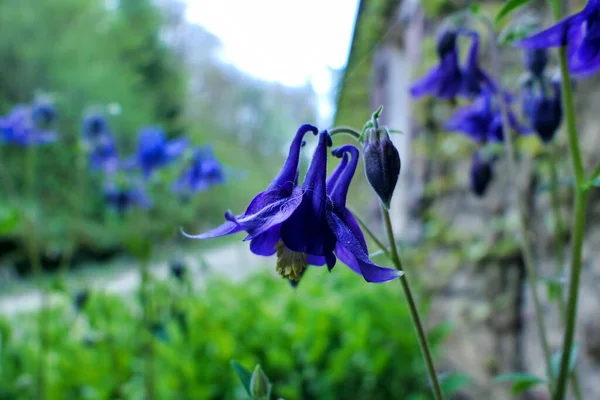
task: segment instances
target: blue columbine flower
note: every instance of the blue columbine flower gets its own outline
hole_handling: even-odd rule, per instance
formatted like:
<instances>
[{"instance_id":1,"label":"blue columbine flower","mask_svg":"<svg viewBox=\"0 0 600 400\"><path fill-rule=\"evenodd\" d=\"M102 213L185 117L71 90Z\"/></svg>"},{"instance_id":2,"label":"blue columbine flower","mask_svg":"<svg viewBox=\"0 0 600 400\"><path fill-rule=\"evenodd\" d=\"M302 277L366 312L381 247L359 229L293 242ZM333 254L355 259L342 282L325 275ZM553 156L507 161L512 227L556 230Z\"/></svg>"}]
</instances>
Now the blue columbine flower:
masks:
<instances>
[{"instance_id":1,"label":"blue columbine flower","mask_svg":"<svg viewBox=\"0 0 600 400\"><path fill-rule=\"evenodd\" d=\"M350 211L346 207L346 203L349 187L357 167L359 156L359 150L355 146L345 145L333 150L332 154L337 157L345 157L347 153L351 156L351 160L335 181L332 189L328 188L330 192L326 215L328 224L336 239L335 246L335 253L337 257L354 271L363 276L367 282L383 282L397 278L402 274L396 270L382 267L371 262L368 256L368 250L364 236L357 222Z\"/></svg>"},{"instance_id":2,"label":"blue columbine flower","mask_svg":"<svg viewBox=\"0 0 600 400\"><path fill-rule=\"evenodd\" d=\"M0 138L7 143L12 143L23 146L51 143L57 140L58 136L54 130L49 129L48 125L42 126L39 122L40 118L44 117L42 111L38 109L37 122L34 118L34 109L26 105L16 105L6 117L0 117Z\"/></svg>"},{"instance_id":3,"label":"blue columbine flower","mask_svg":"<svg viewBox=\"0 0 600 400\"><path fill-rule=\"evenodd\" d=\"M445 129L451 132L462 132L478 143L484 143L488 141L496 141L500 142L504 140L504 136L501 113L499 107L494 102L491 93L485 92L470 105L461 108L456 111L445 124ZM519 123L514 113L509 109L509 120L511 127L521 134L525 134L531 132L528 128Z\"/></svg>"},{"instance_id":4,"label":"blue columbine flower","mask_svg":"<svg viewBox=\"0 0 600 400\"><path fill-rule=\"evenodd\" d=\"M472 97L479 94L484 88L491 92L495 92L495 85L487 74L480 68L478 59L479 49L479 35L474 31L463 29L445 31L439 36L437 44L437 52L440 62L410 87L412 97L419 97L428 94L444 99L452 99L458 96ZM459 65L459 54L456 41L459 35L464 35L470 37L472 41L464 68Z\"/></svg>"},{"instance_id":5,"label":"blue columbine flower","mask_svg":"<svg viewBox=\"0 0 600 400\"><path fill-rule=\"evenodd\" d=\"M187 195L206 190L214 185L224 183L225 179L225 175L221 163L216 159L210 146L197 149L194 154L190 166L184 170L173 186L174 191L183 195Z\"/></svg>"},{"instance_id":6,"label":"blue columbine flower","mask_svg":"<svg viewBox=\"0 0 600 400\"><path fill-rule=\"evenodd\" d=\"M582 11L564 19L553 26L534 35L518 41L516 46L532 49L567 46L568 62L570 71L576 75L585 76L590 75L600 70L600 0L589 0Z\"/></svg>"},{"instance_id":7,"label":"blue columbine flower","mask_svg":"<svg viewBox=\"0 0 600 400\"><path fill-rule=\"evenodd\" d=\"M483 197L485 194L493 178L492 160L485 160L477 151L473 155L470 170L470 187L472 192L478 197Z\"/></svg>"},{"instance_id":8,"label":"blue columbine flower","mask_svg":"<svg viewBox=\"0 0 600 400\"><path fill-rule=\"evenodd\" d=\"M57 119L57 113L55 108L50 102L46 101L40 101L33 104L32 114L32 118L37 127L41 129L50 129L52 125Z\"/></svg>"},{"instance_id":9,"label":"blue columbine flower","mask_svg":"<svg viewBox=\"0 0 600 400\"><path fill-rule=\"evenodd\" d=\"M562 111L561 90L560 83L555 81L550 81L542 78L538 80L530 82L524 87L522 94L523 110L532 128L538 135L544 143L550 142L554 137L562 121ZM552 94L548 93L552 90Z\"/></svg>"},{"instance_id":10,"label":"blue columbine flower","mask_svg":"<svg viewBox=\"0 0 600 400\"><path fill-rule=\"evenodd\" d=\"M109 131L102 136L98 138L96 142L92 147L90 153L90 168L93 170L100 170L108 174L114 173L120 168L120 162L119 155L114 138Z\"/></svg>"},{"instance_id":11,"label":"blue columbine flower","mask_svg":"<svg viewBox=\"0 0 600 400\"><path fill-rule=\"evenodd\" d=\"M127 211L133 207L149 208L151 205L151 201L146 192L142 184L138 182L130 182L125 185L119 185L114 181L109 181L105 184L104 191L104 197L108 206L116 211L119 215L123 216Z\"/></svg>"},{"instance_id":12,"label":"blue columbine flower","mask_svg":"<svg viewBox=\"0 0 600 400\"><path fill-rule=\"evenodd\" d=\"M547 49L543 48L539 49L524 49L524 63L526 68L531 74L534 77L540 78L543 77L545 69L548 63L548 54Z\"/></svg>"},{"instance_id":13,"label":"blue columbine flower","mask_svg":"<svg viewBox=\"0 0 600 400\"><path fill-rule=\"evenodd\" d=\"M298 131L292 143L288 157L280 173L267 190L255 197L244 214L235 216L229 212L226 215L227 222L219 227L200 235L190 237L200 239L218 237L242 231L249 233L246 239L251 241L250 248L255 254L269 256L277 253L277 271L283 276L293 281L298 281L309 264L318 266L327 265L331 270L336 262L336 243L342 243L356 260L346 257L355 266L361 270L364 268L363 275L367 281L381 282L399 276L398 272L391 270L393 274L383 276L377 271L378 266L371 264L356 234L348 224L345 213L336 211L345 208L341 200L334 202L329 199L326 176L327 149L332 144L330 135L324 130L319 135L319 142L302 186L297 186L298 161L303 137L307 132L317 133L317 128L310 125L302 125ZM333 188L329 189L329 193L339 199L343 195L345 203L345 194L355 167L349 175L347 166L343 170L338 167L328 181Z\"/></svg>"},{"instance_id":14,"label":"blue columbine flower","mask_svg":"<svg viewBox=\"0 0 600 400\"><path fill-rule=\"evenodd\" d=\"M167 141L164 131L161 128L149 126L141 129L139 134L137 152L134 161L129 163L140 167L145 178L149 178L153 171L166 165L173 161L185 151L189 142L187 138L183 138Z\"/></svg>"},{"instance_id":15,"label":"blue columbine flower","mask_svg":"<svg viewBox=\"0 0 600 400\"><path fill-rule=\"evenodd\" d=\"M108 123L103 115L97 113L93 113L86 116L83 120L82 124L82 128L84 139L88 142L93 144L95 142L100 138L110 133L110 131Z\"/></svg>"}]
</instances>

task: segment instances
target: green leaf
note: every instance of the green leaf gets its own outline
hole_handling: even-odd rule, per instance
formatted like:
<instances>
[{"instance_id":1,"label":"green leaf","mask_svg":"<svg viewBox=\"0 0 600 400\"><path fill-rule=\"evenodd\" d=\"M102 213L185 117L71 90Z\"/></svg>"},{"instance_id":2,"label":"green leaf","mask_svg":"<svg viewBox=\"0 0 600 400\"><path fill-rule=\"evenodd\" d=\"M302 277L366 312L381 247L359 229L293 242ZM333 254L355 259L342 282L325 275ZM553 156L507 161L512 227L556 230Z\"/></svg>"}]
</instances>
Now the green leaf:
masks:
<instances>
[{"instance_id":1,"label":"green leaf","mask_svg":"<svg viewBox=\"0 0 600 400\"><path fill-rule=\"evenodd\" d=\"M471 379L467 375L460 373L452 372L447 373L439 375L440 384L444 393L449 396L451 395L460 389L467 386L471 384Z\"/></svg>"},{"instance_id":2,"label":"green leaf","mask_svg":"<svg viewBox=\"0 0 600 400\"><path fill-rule=\"evenodd\" d=\"M585 188L596 187L600 187L600 177L595 177L597 178L588 181L584 184Z\"/></svg>"},{"instance_id":3,"label":"green leaf","mask_svg":"<svg viewBox=\"0 0 600 400\"><path fill-rule=\"evenodd\" d=\"M495 382L512 382L511 393L515 395L525 392L528 389L536 385L546 382L544 379L534 375L525 373L513 373L511 374L505 374L497 376L494 379Z\"/></svg>"},{"instance_id":4,"label":"green leaf","mask_svg":"<svg viewBox=\"0 0 600 400\"><path fill-rule=\"evenodd\" d=\"M234 360L231 360L231 364L241 382L249 396L253 396L251 395L250 386L250 380L251 382L252 373Z\"/></svg>"},{"instance_id":5,"label":"green leaf","mask_svg":"<svg viewBox=\"0 0 600 400\"><path fill-rule=\"evenodd\" d=\"M481 8L479 4L477 3L471 3L469 6L469 11L474 15L479 15L481 10Z\"/></svg>"},{"instance_id":6,"label":"green leaf","mask_svg":"<svg viewBox=\"0 0 600 400\"><path fill-rule=\"evenodd\" d=\"M551 359L551 369L554 376L557 377L559 373L561 360L562 356L562 349L552 354ZM569 360L568 367L568 372L571 373L575 367L580 347L580 343L575 343L572 347Z\"/></svg>"},{"instance_id":7,"label":"green leaf","mask_svg":"<svg viewBox=\"0 0 600 400\"><path fill-rule=\"evenodd\" d=\"M5 235L9 233L15 229L19 223L20 217L18 209L12 207L8 207L0 206L0 235Z\"/></svg>"},{"instance_id":8,"label":"green leaf","mask_svg":"<svg viewBox=\"0 0 600 400\"><path fill-rule=\"evenodd\" d=\"M504 5L497 15L495 19L495 23L497 24L503 19L511 13L517 9L525 5L532 0L507 0Z\"/></svg>"}]
</instances>

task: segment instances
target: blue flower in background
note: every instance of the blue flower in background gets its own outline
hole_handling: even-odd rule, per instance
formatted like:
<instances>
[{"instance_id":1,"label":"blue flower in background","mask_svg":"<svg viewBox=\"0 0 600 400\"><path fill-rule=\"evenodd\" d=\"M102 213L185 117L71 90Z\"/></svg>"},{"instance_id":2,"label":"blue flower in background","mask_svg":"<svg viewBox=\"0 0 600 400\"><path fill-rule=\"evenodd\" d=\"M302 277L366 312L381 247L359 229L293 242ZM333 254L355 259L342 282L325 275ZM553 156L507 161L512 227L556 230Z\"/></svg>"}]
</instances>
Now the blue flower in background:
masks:
<instances>
[{"instance_id":1,"label":"blue flower in background","mask_svg":"<svg viewBox=\"0 0 600 400\"><path fill-rule=\"evenodd\" d=\"M489 76L480 68L478 60L479 50L479 34L470 30L461 29L444 31L439 37L437 44L437 52L440 63L432 69L410 87L412 97L420 97L427 94L443 99L452 99L458 96L472 97L479 94L484 88L489 91L494 92L496 87ZM459 35L469 36L472 40L464 68L460 66L457 42Z\"/></svg>"},{"instance_id":2,"label":"blue flower in background","mask_svg":"<svg viewBox=\"0 0 600 400\"><path fill-rule=\"evenodd\" d=\"M104 191L104 197L106 202L109 207L116 211L119 215L123 216L127 211L133 207L149 208L151 205L151 201L146 192L142 184L137 182L131 182L126 185L120 185L113 181L109 181L105 184Z\"/></svg>"},{"instance_id":3,"label":"blue flower in background","mask_svg":"<svg viewBox=\"0 0 600 400\"><path fill-rule=\"evenodd\" d=\"M56 132L49 127L56 114L55 111L50 113L48 108L44 111L25 105L16 105L6 117L0 117L0 138L6 143L11 143L23 146L43 144L54 142L58 139ZM36 118L37 122L34 118L34 111L37 110ZM41 122L49 122L42 126Z\"/></svg>"},{"instance_id":4,"label":"blue flower in background","mask_svg":"<svg viewBox=\"0 0 600 400\"><path fill-rule=\"evenodd\" d=\"M538 49L563 46L567 47L568 62L570 71L576 75L585 76L590 75L600 70L600 0L589 0L583 10L534 35L518 41L517 46L528 49Z\"/></svg>"},{"instance_id":5,"label":"blue flower in background","mask_svg":"<svg viewBox=\"0 0 600 400\"><path fill-rule=\"evenodd\" d=\"M42 129L46 129L50 128L57 118L57 113L55 107L49 102L45 101L41 101L35 103L33 107L32 114L32 118L34 122L38 127Z\"/></svg>"},{"instance_id":6,"label":"blue flower in background","mask_svg":"<svg viewBox=\"0 0 600 400\"><path fill-rule=\"evenodd\" d=\"M118 152L114 138L111 133L107 133L98 138L96 142L92 147L89 155L90 159L90 168L93 170L100 170L109 174L117 172L120 166L120 161Z\"/></svg>"},{"instance_id":7,"label":"blue flower in background","mask_svg":"<svg viewBox=\"0 0 600 400\"><path fill-rule=\"evenodd\" d=\"M445 129L451 132L462 132L478 143L484 143L488 141L496 141L500 142L504 140L504 136L501 113L499 108L495 103L490 92L484 92L470 105L461 108L456 111L445 124ZM531 132L528 128L520 124L513 112L509 109L509 120L511 127L521 134L525 134Z\"/></svg>"},{"instance_id":8,"label":"blue flower in background","mask_svg":"<svg viewBox=\"0 0 600 400\"><path fill-rule=\"evenodd\" d=\"M195 151L190 166L184 170L173 186L173 190L177 193L184 195L189 195L198 192L204 191L215 185L225 183L225 176L222 164L216 159L210 146L206 146Z\"/></svg>"},{"instance_id":9,"label":"blue flower in background","mask_svg":"<svg viewBox=\"0 0 600 400\"><path fill-rule=\"evenodd\" d=\"M131 163L141 169L145 178L149 178L153 172L157 169L165 166L176 159L186 150L189 142L187 138L183 138L167 141L164 131L161 128L149 126L141 129L138 138L138 146L135 158Z\"/></svg>"},{"instance_id":10,"label":"blue flower in background","mask_svg":"<svg viewBox=\"0 0 600 400\"><path fill-rule=\"evenodd\" d=\"M531 82L524 87L522 93L523 111L533 129L544 143L550 142L554 137L562 121L562 109L561 90L560 83L555 81L549 81L545 79L539 79L539 80Z\"/></svg>"},{"instance_id":11,"label":"blue flower in background","mask_svg":"<svg viewBox=\"0 0 600 400\"><path fill-rule=\"evenodd\" d=\"M99 138L107 134L110 134L108 123L103 115L94 113L87 115L83 120L82 127L83 134L86 141L93 143Z\"/></svg>"},{"instance_id":12,"label":"blue flower in background","mask_svg":"<svg viewBox=\"0 0 600 400\"><path fill-rule=\"evenodd\" d=\"M470 187L472 192L478 197L483 197L488 189L489 185L493 179L493 168L492 164L493 160L485 160L478 151L473 154L470 170Z\"/></svg>"},{"instance_id":13,"label":"blue flower in background","mask_svg":"<svg viewBox=\"0 0 600 400\"><path fill-rule=\"evenodd\" d=\"M288 157L280 173L267 190L255 197L244 214L235 216L229 212L226 215L226 223L206 233L189 237L200 239L218 237L242 231L249 233L246 239L251 241L250 248L257 255L269 256L277 253L277 271L284 277L292 281L298 281L308 265L327 266L331 270L336 262L336 251L343 248L340 258L347 262L369 282L381 282L398 277L399 273L394 270L388 270L371 263L360 239L364 242L364 238L353 218L347 216L345 205L345 201L349 185L355 170L357 161L356 156L351 163L342 161L328 181L326 176L327 148L333 144L327 131L320 132L319 141L302 186L297 186L298 165L303 136L308 132L317 133L317 128L310 125L302 125L298 131L292 143ZM343 152L354 152L346 148L337 153L341 158Z\"/></svg>"},{"instance_id":14,"label":"blue flower in background","mask_svg":"<svg viewBox=\"0 0 600 400\"><path fill-rule=\"evenodd\" d=\"M548 63L548 54L547 49L543 48L539 49L525 49L524 54L524 61L526 69L535 77L539 78L543 77L545 69Z\"/></svg>"}]
</instances>

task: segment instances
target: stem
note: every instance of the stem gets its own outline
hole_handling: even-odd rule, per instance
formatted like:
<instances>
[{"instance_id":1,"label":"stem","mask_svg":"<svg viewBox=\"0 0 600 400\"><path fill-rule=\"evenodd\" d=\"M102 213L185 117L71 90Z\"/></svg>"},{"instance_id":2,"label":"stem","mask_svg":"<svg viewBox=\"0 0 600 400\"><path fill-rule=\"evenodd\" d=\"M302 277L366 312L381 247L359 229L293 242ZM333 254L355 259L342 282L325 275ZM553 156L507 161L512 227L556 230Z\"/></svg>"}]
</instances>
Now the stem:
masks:
<instances>
[{"instance_id":1,"label":"stem","mask_svg":"<svg viewBox=\"0 0 600 400\"><path fill-rule=\"evenodd\" d=\"M408 304L415 329L416 329L419 342L427 367L434 396L436 400L443 400L443 394L438 379L433 360L428 343L426 335L421 322L417 306L414 299L407 279L406 273L399 278ZM382 205L381 207L383 218L385 224L386 232L389 243L391 259L395 266L399 271L403 271L401 260L396 245L392 226L389 213Z\"/></svg>"},{"instance_id":2,"label":"stem","mask_svg":"<svg viewBox=\"0 0 600 400\"><path fill-rule=\"evenodd\" d=\"M351 213L360 225L363 231L365 231L368 235L377 245L381 250L386 257L390 258L390 253L387 247L370 229L366 224L353 209L349 209Z\"/></svg>"},{"instance_id":3,"label":"stem","mask_svg":"<svg viewBox=\"0 0 600 400\"><path fill-rule=\"evenodd\" d=\"M343 127L336 127L329 130L328 131L330 135L332 137L339 134L345 134L357 140L358 140L361 134L361 133L354 129L350 127L345 127L341 126Z\"/></svg>"},{"instance_id":4,"label":"stem","mask_svg":"<svg viewBox=\"0 0 600 400\"><path fill-rule=\"evenodd\" d=\"M152 325L150 285L150 277L148 261L145 259L140 262L141 285L142 319L143 338L145 338L143 345L143 354L145 366L144 371L144 386L147 400L153 400L155 391L154 384L154 335L152 329Z\"/></svg>"},{"instance_id":5,"label":"stem","mask_svg":"<svg viewBox=\"0 0 600 400\"><path fill-rule=\"evenodd\" d=\"M38 360L36 385L37 399L45 399L45 394L46 378L45 373L47 346L47 295L43 280L43 274L38 245L36 223L37 212L35 186L37 159L36 149L35 145L31 145L26 149L25 160L25 187L29 202L28 206L27 221L27 230L25 239L28 251L28 255L34 276L37 281L41 296L41 303L38 318L38 338L40 347Z\"/></svg>"},{"instance_id":6,"label":"stem","mask_svg":"<svg viewBox=\"0 0 600 400\"><path fill-rule=\"evenodd\" d=\"M582 263L582 252L585 223L585 217L588 195L587 191L583 188L585 177L576 126L574 103L565 47L560 47L559 52L559 58L562 82L563 104L567 123L569 147L575 181L575 199L572 234L573 238L571 261L571 270L566 309L566 323L562 349L562 353L556 389L553 395L553 400L562 400L565 396L569 371L569 365L574 337L577 312L577 304ZM555 11L555 18L560 17ZM554 5L553 10L559 8ZM553 0L553 4L559 0Z\"/></svg>"},{"instance_id":7,"label":"stem","mask_svg":"<svg viewBox=\"0 0 600 400\"><path fill-rule=\"evenodd\" d=\"M482 20L485 24L489 32L490 53L492 58L491 63L493 67L493 73L497 86L504 136L505 149L508 161L507 163L508 177L514 184L521 238L520 245L527 273L529 276L529 283L532 294L537 323L545 361L547 374L550 388L552 390L554 380L551 367L551 354L547 336L542 308L537 289L538 278L536 269L534 265L531 247L529 240L525 215L526 215L522 199L519 193L516 175L515 151L512 140L512 131L509 119L508 107L505 100L504 90L501 84L501 67L500 54L493 26L489 20L482 17Z\"/></svg>"},{"instance_id":8,"label":"stem","mask_svg":"<svg viewBox=\"0 0 600 400\"><path fill-rule=\"evenodd\" d=\"M594 180L600 176L600 164L598 164L593 171L590 176L590 180Z\"/></svg>"}]
</instances>

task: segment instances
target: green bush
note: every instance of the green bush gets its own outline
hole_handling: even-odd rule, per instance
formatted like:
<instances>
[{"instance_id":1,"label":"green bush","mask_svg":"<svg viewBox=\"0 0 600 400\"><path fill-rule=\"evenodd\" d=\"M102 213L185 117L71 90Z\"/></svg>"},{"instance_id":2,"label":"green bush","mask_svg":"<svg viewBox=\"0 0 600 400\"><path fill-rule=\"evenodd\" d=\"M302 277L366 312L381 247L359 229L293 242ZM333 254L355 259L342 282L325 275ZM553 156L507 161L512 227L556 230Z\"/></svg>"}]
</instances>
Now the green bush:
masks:
<instances>
[{"instance_id":1,"label":"green bush","mask_svg":"<svg viewBox=\"0 0 600 400\"><path fill-rule=\"evenodd\" d=\"M173 279L154 283L152 299L154 320L156 385L159 399L230 399L247 398L229 362L233 359L250 368L259 362L273 382L276 396L288 399L426 399L429 391L423 362L407 308L398 284L372 285L341 266L330 274L324 269L311 268L297 289L270 274L261 273L239 283L211 276L199 292L191 292L188 285ZM141 357L139 307L135 299L125 299L94 292L80 313L76 311L68 297L63 294L50 311L51 325L48 333L50 350L47 360L47 399L141 399L143 366ZM0 399L31 399L34 392L39 345L37 340L35 314L18 316L14 321L0 321ZM444 329L438 329L430 335L434 348L442 337Z\"/></svg>"}]
</instances>

